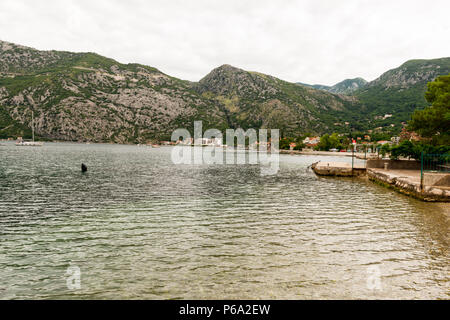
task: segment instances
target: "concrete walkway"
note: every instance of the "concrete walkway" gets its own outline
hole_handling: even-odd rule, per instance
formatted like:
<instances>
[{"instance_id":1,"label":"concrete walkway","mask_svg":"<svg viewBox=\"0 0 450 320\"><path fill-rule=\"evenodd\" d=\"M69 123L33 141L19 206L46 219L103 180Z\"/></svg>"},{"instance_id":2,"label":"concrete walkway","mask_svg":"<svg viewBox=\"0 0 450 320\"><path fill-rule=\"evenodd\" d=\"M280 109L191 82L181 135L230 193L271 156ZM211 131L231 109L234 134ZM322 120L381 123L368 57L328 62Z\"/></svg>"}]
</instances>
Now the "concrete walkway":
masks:
<instances>
[{"instance_id":1,"label":"concrete walkway","mask_svg":"<svg viewBox=\"0 0 450 320\"><path fill-rule=\"evenodd\" d=\"M378 168L371 168L370 170L388 175L392 180L393 178L400 179L404 179L410 183L412 183L420 185L420 171L416 170L386 170Z\"/></svg>"}]
</instances>

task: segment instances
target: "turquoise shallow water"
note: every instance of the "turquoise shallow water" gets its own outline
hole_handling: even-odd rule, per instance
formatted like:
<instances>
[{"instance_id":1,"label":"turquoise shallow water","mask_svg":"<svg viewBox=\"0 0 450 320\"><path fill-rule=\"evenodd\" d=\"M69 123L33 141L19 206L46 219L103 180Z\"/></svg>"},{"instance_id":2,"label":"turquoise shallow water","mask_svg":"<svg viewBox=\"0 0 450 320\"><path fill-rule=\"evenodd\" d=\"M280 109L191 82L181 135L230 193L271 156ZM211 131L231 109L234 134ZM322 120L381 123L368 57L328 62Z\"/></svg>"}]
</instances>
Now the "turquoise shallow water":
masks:
<instances>
[{"instance_id":1,"label":"turquoise shallow water","mask_svg":"<svg viewBox=\"0 0 450 320\"><path fill-rule=\"evenodd\" d=\"M0 149L0 299L86 299L90 298L159 299L208 299L243 298L268 299L358 299L362 298L419 299L450 299L449 246L449 224L445 214L446 206L419 202L361 179L317 178L307 167L321 157L280 155L280 172L273 176L260 176L258 165L173 165L170 160L171 148L152 149L147 147L112 145L47 143L41 148L19 147L4 142ZM80 289L68 290L66 270L72 265L81 270ZM374 270L380 274L377 288L372 287ZM350 161L349 158L323 157L330 161ZM82 161L88 165L88 173L82 174L80 168Z\"/></svg>"}]
</instances>

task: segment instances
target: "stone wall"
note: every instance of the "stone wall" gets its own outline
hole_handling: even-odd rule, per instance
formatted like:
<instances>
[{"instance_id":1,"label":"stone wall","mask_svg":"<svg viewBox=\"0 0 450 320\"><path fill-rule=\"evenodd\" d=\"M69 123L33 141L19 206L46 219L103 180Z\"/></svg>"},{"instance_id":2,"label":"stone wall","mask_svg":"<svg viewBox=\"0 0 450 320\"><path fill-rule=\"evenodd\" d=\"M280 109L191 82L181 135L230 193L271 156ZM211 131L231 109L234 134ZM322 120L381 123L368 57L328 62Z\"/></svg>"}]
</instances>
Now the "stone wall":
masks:
<instances>
[{"instance_id":1,"label":"stone wall","mask_svg":"<svg viewBox=\"0 0 450 320\"><path fill-rule=\"evenodd\" d=\"M401 193L406 194L424 201L435 201L450 202L450 188L434 186L425 185L422 191L419 183L415 183L405 177L396 177L389 174L389 172L378 170L375 168L369 169L368 167L367 171L367 175L370 180L380 184L384 185L393 189Z\"/></svg>"},{"instance_id":2,"label":"stone wall","mask_svg":"<svg viewBox=\"0 0 450 320\"><path fill-rule=\"evenodd\" d=\"M421 164L419 161L411 160L389 160L373 159L369 159L371 160L367 160L366 165L367 169L372 168L379 168L383 169L386 162L388 165L388 169L395 170L420 170L421 168Z\"/></svg>"}]
</instances>

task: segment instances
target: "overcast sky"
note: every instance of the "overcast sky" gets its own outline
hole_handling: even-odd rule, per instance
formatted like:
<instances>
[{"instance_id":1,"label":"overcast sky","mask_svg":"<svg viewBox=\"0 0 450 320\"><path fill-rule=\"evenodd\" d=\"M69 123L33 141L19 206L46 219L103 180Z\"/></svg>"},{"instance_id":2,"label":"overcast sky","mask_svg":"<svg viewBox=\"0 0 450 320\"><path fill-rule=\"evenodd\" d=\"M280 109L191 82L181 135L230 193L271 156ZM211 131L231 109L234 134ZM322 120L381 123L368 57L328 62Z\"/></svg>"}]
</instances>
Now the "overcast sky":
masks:
<instances>
[{"instance_id":1,"label":"overcast sky","mask_svg":"<svg viewBox=\"0 0 450 320\"><path fill-rule=\"evenodd\" d=\"M408 59L450 57L450 0L424 0L318 0L278 1L218 0L149 0L145 1L81 0L74 1L56 0L0 0L0 39L44 50L51 49L81 52L90 51L115 59L123 63L135 62L153 66L170 75L188 80L197 81L207 74L210 70L223 64L229 64L248 70L262 72L289 81L332 85L346 78L362 77L368 80L373 80L387 70L398 66Z\"/></svg>"}]
</instances>

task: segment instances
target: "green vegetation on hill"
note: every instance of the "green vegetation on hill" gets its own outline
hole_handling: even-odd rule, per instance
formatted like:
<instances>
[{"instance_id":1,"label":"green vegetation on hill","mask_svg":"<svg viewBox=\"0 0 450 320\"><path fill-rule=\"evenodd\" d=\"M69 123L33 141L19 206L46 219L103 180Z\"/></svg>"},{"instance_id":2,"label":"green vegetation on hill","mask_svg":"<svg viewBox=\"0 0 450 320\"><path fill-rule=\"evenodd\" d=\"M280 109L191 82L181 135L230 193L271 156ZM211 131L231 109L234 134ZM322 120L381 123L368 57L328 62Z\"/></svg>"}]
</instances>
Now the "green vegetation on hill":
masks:
<instances>
[{"instance_id":1,"label":"green vegetation on hill","mask_svg":"<svg viewBox=\"0 0 450 320\"><path fill-rule=\"evenodd\" d=\"M391 159L397 159L400 157L407 157L419 160L422 154L433 154L448 162L450 150L450 74L448 75L439 77L434 81L427 84L428 89L425 94L425 98L432 105L422 110L417 110L413 113L411 121L408 124L407 129L413 130L421 136L421 141L402 140L398 145L391 146L383 145L383 153L390 153Z\"/></svg>"},{"instance_id":2,"label":"green vegetation on hill","mask_svg":"<svg viewBox=\"0 0 450 320\"><path fill-rule=\"evenodd\" d=\"M384 133L392 135L400 132L404 123L408 121L415 109L424 109L429 104L424 97L428 81L433 81L437 76L448 74L450 70L450 57L430 60L411 60L406 62L399 67L386 72L377 79L368 83L359 78L345 80L331 87L316 85L311 86L325 91L342 93L353 96L359 103L358 107L348 112L344 110L339 114L344 121L349 122L348 126L339 125L333 128L336 132L362 131L366 132L371 129L381 128ZM345 88L354 87L350 84L360 79L355 85L355 89L345 92ZM335 117L338 115L331 112L330 116Z\"/></svg>"},{"instance_id":3,"label":"green vegetation on hill","mask_svg":"<svg viewBox=\"0 0 450 320\"><path fill-rule=\"evenodd\" d=\"M412 60L407 62L395 69L390 70L361 89L355 92L355 95L363 105L360 111L361 118L367 119L367 128L385 127L394 124L398 133L401 128L401 123L409 120L414 110L426 107L428 104L424 96L427 87L427 83L434 80L440 75L444 75L450 73L450 58L440 58L442 59L424 60ZM382 117L387 114L391 114L392 117L384 119Z\"/></svg>"},{"instance_id":4,"label":"green vegetation on hill","mask_svg":"<svg viewBox=\"0 0 450 320\"><path fill-rule=\"evenodd\" d=\"M0 139L6 139L12 137L17 137L21 136L25 139L31 139L32 135L31 129L24 125L12 119L7 111L5 107L0 106Z\"/></svg>"},{"instance_id":5,"label":"green vegetation on hill","mask_svg":"<svg viewBox=\"0 0 450 320\"><path fill-rule=\"evenodd\" d=\"M393 124L400 128L401 123L407 120L415 109L425 107L427 104L424 98L425 89L423 84L417 84L410 88L401 90L397 89L386 88L381 85L374 86L369 89L357 93L358 99L365 105L361 110L360 116L371 121L367 124L374 128L381 127ZM385 119L381 118L387 114L391 114L392 117Z\"/></svg>"},{"instance_id":6,"label":"green vegetation on hill","mask_svg":"<svg viewBox=\"0 0 450 320\"><path fill-rule=\"evenodd\" d=\"M274 77L254 72L250 72L227 65L224 65L213 70L195 86L196 90L220 105L226 115L229 126L233 128L240 127L245 128L280 128L282 137L299 137L308 132L320 134L332 129L342 114L350 114L357 104L353 99L283 81Z\"/></svg>"}]
</instances>

